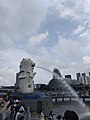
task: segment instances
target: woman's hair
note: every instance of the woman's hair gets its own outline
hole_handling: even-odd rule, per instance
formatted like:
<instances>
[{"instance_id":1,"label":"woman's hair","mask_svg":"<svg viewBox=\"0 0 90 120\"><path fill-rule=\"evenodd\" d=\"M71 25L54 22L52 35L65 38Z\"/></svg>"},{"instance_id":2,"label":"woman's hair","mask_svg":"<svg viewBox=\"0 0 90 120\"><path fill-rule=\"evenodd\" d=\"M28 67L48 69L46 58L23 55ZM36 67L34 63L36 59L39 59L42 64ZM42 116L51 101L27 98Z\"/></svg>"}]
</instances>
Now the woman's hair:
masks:
<instances>
[{"instance_id":1,"label":"woman's hair","mask_svg":"<svg viewBox=\"0 0 90 120\"><path fill-rule=\"evenodd\" d=\"M66 111L65 111L63 119L72 120L79 120L79 118L77 114L76 113L76 112L68 110Z\"/></svg>"}]
</instances>

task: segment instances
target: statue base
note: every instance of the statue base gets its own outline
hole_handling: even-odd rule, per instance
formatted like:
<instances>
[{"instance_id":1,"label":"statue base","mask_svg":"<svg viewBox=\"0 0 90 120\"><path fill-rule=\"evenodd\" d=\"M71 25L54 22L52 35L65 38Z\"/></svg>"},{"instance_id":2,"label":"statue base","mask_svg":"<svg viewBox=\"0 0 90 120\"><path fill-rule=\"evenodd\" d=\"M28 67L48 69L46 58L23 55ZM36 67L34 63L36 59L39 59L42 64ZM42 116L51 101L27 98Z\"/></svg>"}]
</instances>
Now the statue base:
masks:
<instances>
[{"instance_id":1,"label":"statue base","mask_svg":"<svg viewBox=\"0 0 90 120\"><path fill-rule=\"evenodd\" d=\"M19 99L21 102L21 104L23 104L27 110L28 106L30 109L31 114L33 117L33 114L37 113L38 115L40 111L43 110L44 115L49 115L50 111L52 111L53 107L52 103L52 99L49 99L51 98L46 95L44 95L46 94L40 91L35 91L31 93L27 93L15 92L11 95L13 96L11 97Z\"/></svg>"}]
</instances>

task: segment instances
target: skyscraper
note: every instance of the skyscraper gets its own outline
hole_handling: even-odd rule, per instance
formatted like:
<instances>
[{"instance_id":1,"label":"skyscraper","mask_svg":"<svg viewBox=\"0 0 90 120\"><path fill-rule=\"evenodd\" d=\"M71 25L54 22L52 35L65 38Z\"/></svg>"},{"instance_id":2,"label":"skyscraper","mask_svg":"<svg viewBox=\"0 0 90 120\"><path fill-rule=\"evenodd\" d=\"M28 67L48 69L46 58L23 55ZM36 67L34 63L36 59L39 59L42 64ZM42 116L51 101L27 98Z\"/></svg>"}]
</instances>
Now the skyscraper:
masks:
<instances>
[{"instance_id":1,"label":"skyscraper","mask_svg":"<svg viewBox=\"0 0 90 120\"><path fill-rule=\"evenodd\" d=\"M81 74L80 73L76 73L77 80L78 84L80 82Z\"/></svg>"},{"instance_id":2,"label":"skyscraper","mask_svg":"<svg viewBox=\"0 0 90 120\"><path fill-rule=\"evenodd\" d=\"M71 75L65 75L65 78L70 78L71 80Z\"/></svg>"}]
</instances>

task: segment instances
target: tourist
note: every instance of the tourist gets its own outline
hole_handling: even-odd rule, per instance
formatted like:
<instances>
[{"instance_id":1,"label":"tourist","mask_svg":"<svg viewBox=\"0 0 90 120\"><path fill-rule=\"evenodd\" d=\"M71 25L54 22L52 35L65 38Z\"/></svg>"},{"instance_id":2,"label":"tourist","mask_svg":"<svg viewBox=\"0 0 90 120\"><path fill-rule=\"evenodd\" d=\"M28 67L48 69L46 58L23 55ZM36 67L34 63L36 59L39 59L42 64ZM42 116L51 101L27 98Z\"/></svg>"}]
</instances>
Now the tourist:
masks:
<instances>
[{"instance_id":1,"label":"tourist","mask_svg":"<svg viewBox=\"0 0 90 120\"><path fill-rule=\"evenodd\" d=\"M9 120L10 109L10 105L9 107L10 104L10 101L4 102L6 101L2 98L0 98L0 120L4 120L8 119Z\"/></svg>"},{"instance_id":2,"label":"tourist","mask_svg":"<svg viewBox=\"0 0 90 120\"><path fill-rule=\"evenodd\" d=\"M40 119L40 120L44 120L44 114L42 110L41 110L39 114L41 115L39 115Z\"/></svg>"},{"instance_id":3,"label":"tourist","mask_svg":"<svg viewBox=\"0 0 90 120\"><path fill-rule=\"evenodd\" d=\"M66 110L64 114L64 117L61 119L66 120L79 120L79 118L77 114L76 113L76 112L68 110Z\"/></svg>"},{"instance_id":4,"label":"tourist","mask_svg":"<svg viewBox=\"0 0 90 120\"><path fill-rule=\"evenodd\" d=\"M52 111L50 111L49 118L49 120L54 120L53 115L54 115Z\"/></svg>"}]
</instances>

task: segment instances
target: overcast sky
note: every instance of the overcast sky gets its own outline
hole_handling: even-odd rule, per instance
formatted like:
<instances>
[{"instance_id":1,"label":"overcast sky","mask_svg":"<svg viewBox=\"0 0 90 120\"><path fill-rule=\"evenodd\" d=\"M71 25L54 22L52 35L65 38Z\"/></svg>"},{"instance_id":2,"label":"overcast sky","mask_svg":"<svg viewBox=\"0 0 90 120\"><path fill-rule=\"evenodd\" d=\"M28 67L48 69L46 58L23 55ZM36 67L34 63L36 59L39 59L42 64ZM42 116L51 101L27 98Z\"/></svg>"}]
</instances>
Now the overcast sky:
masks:
<instances>
[{"instance_id":1,"label":"overcast sky","mask_svg":"<svg viewBox=\"0 0 90 120\"><path fill-rule=\"evenodd\" d=\"M71 74L74 79L77 72L84 72L88 75L90 71L90 0L0 0L0 85L14 85L14 84L16 80L16 73L19 72L19 67L20 61L24 58L31 58L36 64L38 66L44 67L52 71L54 67L58 68L63 76L63 78L65 74ZM51 78L52 78L52 74L42 69L35 68L34 71L38 72L37 73L34 79L35 83L48 83Z\"/></svg>"}]
</instances>

